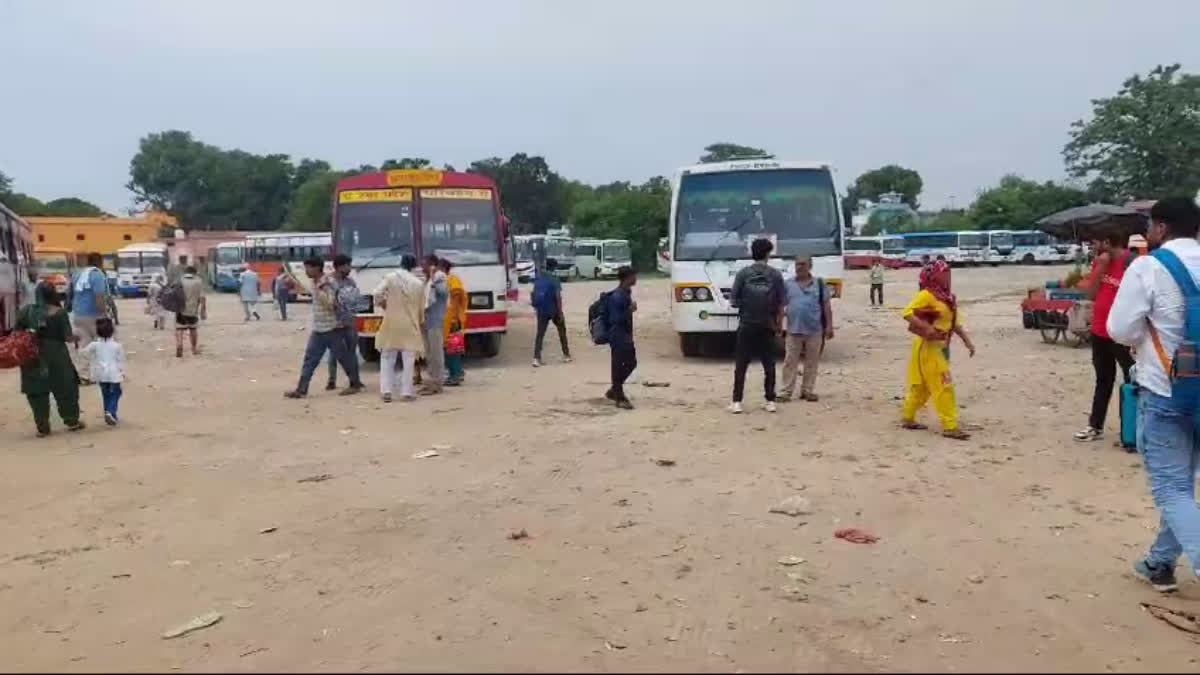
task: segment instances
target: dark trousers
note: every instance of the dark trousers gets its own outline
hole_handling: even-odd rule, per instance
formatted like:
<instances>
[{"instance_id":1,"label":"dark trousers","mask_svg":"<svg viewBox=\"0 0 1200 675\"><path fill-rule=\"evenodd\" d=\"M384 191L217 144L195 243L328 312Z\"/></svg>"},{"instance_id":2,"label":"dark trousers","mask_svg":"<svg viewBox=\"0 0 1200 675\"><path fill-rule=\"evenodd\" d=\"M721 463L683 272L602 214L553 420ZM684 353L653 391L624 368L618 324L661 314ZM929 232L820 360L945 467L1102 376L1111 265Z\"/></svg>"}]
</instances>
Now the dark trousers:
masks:
<instances>
[{"instance_id":1,"label":"dark trousers","mask_svg":"<svg viewBox=\"0 0 1200 675\"><path fill-rule=\"evenodd\" d=\"M311 332L306 346L301 373L296 391L303 393L307 393L310 381L322 358L327 351L332 353L333 359L340 363L349 376L350 380L350 386L362 386L359 376L357 359L347 358L346 347L346 333L348 329L342 328L324 332Z\"/></svg>"},{"instance_id":2,"label":"dark trousers","mask_svg":"<svg viewBox=\"0 0 1200 675\"><path fill-rule=\"evenodd\" d=\"M870 301L873 306L877 304L881 305L884 303L883 296L883 284L878 284L872 283L870 287Z\"/></svg>"},{"instance_id":3,"label":"dark trousers","mask_svg":"<svg viewBox=\"0 0 1200 675\"><path fill-rule=\"evenodd\" d=\"M357 354L357 344L358 338L356 328L350 328L338 329L344 332L345 349L350 360L354 361L356 374L358 365ZM331 352L328 359L328 382L336 385L336 379L338 359L337 360ZM351 379L357 379L357 375L352 375ZM346 375L351 376L348 370Z\"/></svg>"},{"instance_id":4,"label":"dark trousers","mask_svg":"<svg viewBox=\"0 0 1200 675\"><path fill-rule=\"evenodd\" d=\"M1103 429L1115 380L1117 364L1121 367L1125 383L1130 381L1130 368L1134 362L1128 347L1116 343L1111 339L1091 334L1092 360L1096 379L1093 402L1088 425L1096 429Z\"/></svg>"},{"instance_id":5,"label":"dark trousers","mask_svg":"<svg viewBox=\"0 0 1200 675\"><path fill-rule=\"evenodd\" d=\"M737 332L736 341L734 383L732 400L740 403L743 399L746 371L751 360L757 360L762 363L764 371L764 387L766 401L776 400L775 382L776 378L775 363L775 332L770 326L740 325Z\"/></svg>"},{"instance_id":6,"label":"dark trousers","mask_svg":"<svg viewBox=\"0 0 1200 675\"><path fill-rule=\"evenodd\" d=\"M79 399L79 390L78 386L56 388L53 393L59 414L64 424L71 426L77 424L80 418ZM50 400L51 392L26 395L34 418L36 429L41 433L50 433Z\"/></svg>"},{"instance_id":7,"label":"dark trousers","mask_svg":"<svg viewBox=\"0 0 1200 675\"><path fill-rule=\"evenodd\" d=\"M570 354L564 317L561 311L553 315L543 315L539 314L537 318L537 328L534 349L534 358L540 360L541 358L544 338L549 324L553 323L558 333L562 351L564 356L569 356Z\"/></svg>"},{"instance_id":8,"label":"dark trousers","mask_svg":"<svg viewBox=\"0 0 1200 675\"><path fill-rule=\"evenodd\" d=\"M610 343L611 367L611 390L614 400L623 400L627 398L623 388L624 383L637 367L636 349L632 341L628 342L619 341L615 343Z\"/></svg>"},{"instance_id":9,"label":"dark trousers","mask_svg":"<svg viewBox=\"0 0 1200 675\"><path fill-rule=\"evenodd\" d=\"M122 387L120 383L100 382L99 386L102 397L103 408L105 412L111 415L114 419L118 419L118 411L119 401L122 395Z\"/></svg>"},{"instance_id":10,"label":"dark trousers","mask_svg":"<svg viewBox=\"0 0 1200 675\"><path fill-rule=\"evenodd\" d=\"M288 304L286 295L285 297L279 297L276 299L279 308L281 320L287 320L287 306Z\"/></svg>"}]
</instances>

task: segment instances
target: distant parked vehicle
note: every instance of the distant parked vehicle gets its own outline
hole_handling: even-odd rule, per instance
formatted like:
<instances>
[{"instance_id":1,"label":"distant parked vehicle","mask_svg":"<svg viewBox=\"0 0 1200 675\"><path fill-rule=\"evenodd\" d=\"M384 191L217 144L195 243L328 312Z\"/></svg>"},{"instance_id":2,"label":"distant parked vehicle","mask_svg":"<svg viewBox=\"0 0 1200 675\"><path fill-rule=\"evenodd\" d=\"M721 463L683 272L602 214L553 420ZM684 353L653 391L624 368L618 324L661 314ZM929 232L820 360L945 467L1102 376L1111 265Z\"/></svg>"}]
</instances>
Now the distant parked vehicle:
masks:
<instances>
[{"instance_id":1,"label":"distant parked vehicle","mask_svg":"<svg viewBox=\"0 0 1200 675\"><path fill-rule=\"evenodd\" d=\"M615 277L620 266L631 265L631 249L628 241L619 239L580 239L575 242L575 251L574 266L578 277L589 277L595 279Z\"/></svg>"}]
</instances>

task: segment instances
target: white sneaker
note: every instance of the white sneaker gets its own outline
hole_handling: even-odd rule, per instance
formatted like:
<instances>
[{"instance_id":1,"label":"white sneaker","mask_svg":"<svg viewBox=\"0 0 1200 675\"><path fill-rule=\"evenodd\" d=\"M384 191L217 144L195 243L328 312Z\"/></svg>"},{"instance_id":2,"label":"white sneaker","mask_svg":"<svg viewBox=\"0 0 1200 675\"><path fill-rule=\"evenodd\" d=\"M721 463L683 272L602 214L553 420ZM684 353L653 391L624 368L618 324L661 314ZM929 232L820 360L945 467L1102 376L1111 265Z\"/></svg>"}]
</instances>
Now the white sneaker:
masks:
<instances>
[{"instance_id":1,"label":"white sneaker","mask_svg":"<svg viewBox=\"0 0 1200 675\"><path fill-rule=\"evenodd\" d=\"M532 362L532 366L536 368L541 367L543 362L539 359L534 358Z\"/></svg>"},{"instance_id":2,"label":"white sneaker","mask_svg":"<svg viewBox=\"0 0 1200 675\"><path fill-rule=\"evenodd\" d=\"M732 402L727 408L730 413L735 414L741 414L743 411L743 405L739 402Z\"/></svg>"},{"instance_id":3,"label":"white sneaker","mask_svg":"<svg viewBox=\"0 0 1200 675\"><path fill-rule=\"evenodd\" d=\"M773 401L767 401L764 407L767 413L776 413L777 409L776 403Z\"/></svg>"},{"instance_id":4,"label":"white sneaker","mask_svg":"<svg viewBox=\"0 0 1200 675\"><path fill-rule=\"evenodd\" d=\"M570 356L564 356L563 358L563 362L566 363L571 363L574 359Z\"/></svg>"}]
</instances>

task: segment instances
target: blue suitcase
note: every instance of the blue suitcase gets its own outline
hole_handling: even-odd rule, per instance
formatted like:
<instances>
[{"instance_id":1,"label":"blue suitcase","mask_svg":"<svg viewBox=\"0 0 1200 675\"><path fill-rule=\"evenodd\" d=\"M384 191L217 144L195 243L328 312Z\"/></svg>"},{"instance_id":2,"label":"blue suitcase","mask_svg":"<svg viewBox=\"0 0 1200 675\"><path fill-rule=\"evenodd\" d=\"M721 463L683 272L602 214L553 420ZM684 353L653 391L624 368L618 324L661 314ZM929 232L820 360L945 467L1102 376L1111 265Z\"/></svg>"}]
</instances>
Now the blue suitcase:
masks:
<instances>
[{"instance_id":1,"label":"blue suitcase","mask_svg":"<svg viewBox=\"0 0 1200 675\"><path fill-rule=\"evenodd\" d=\"M1137 441L1137 420L1138 386L1132 383L1125 383L1120 386L1119 393L1120 441L1122 447L1131 452L1136 451Z\"/></svg>"}]
</instances>

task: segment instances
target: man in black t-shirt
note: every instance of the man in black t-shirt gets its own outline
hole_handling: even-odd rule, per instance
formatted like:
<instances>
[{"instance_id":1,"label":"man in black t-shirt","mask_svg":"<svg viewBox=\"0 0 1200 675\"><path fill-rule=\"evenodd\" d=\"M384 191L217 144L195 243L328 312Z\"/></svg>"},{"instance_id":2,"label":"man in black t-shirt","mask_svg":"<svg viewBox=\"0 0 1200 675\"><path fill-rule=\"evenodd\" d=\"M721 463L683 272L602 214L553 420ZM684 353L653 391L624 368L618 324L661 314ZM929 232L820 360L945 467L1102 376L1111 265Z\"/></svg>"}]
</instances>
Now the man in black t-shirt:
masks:
<instances>
[{"instance_id":1,"label":"man in black t-shirt","mask_svg":"<svg viewBox=\"0 0 1200 675\"><path fill-rule=\"evenodd\" d=\"M753 264L743 269L736 275L731 292L731 304L739 310L739 324L737 332L733 393L729 411L735 414L741 413L746 371L749 363L753 359L760 361L764 369L764 384L767 412L776 411L775 372L775 337L781 327L781 317L786 301L786 294L782 274L767 262L774 245L767 239L756 239L751 245Z\"/></svg>"}]
</instances>

